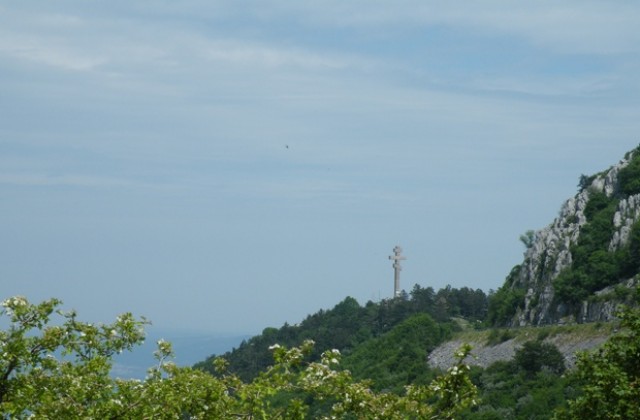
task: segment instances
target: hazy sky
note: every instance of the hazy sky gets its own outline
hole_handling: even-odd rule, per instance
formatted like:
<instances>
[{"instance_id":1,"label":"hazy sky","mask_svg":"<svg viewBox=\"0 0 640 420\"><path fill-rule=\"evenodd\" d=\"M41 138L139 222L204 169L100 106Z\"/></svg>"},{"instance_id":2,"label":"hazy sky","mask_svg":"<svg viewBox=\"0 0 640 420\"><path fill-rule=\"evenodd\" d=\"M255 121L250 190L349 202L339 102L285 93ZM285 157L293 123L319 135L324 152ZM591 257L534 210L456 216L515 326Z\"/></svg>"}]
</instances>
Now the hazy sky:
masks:
<instances>
[{"instance_id":1,"label":"hazy sky","mask_svg":"<svg viewBox=\"0 0 640 420\"><path fill-rule=\"evenodd\" d=\"M218 332L256 333L267 327L297 322L321 308L330 308L349 294L363 303L392 295L394 274L388 256L397 243L406 253L401 282L408 291L412 286L498 288L513 265L523 260L519 234L551 223L564 200L575 194L579 175L603 171L640 143L640 4L636 2L552 1L519 2L339 1L14 1L0 1L0 298L21 294L36 302L55 295L84 319L109 321L125 310L149 317L156 326Z\"/></svg>"}]
</instances>

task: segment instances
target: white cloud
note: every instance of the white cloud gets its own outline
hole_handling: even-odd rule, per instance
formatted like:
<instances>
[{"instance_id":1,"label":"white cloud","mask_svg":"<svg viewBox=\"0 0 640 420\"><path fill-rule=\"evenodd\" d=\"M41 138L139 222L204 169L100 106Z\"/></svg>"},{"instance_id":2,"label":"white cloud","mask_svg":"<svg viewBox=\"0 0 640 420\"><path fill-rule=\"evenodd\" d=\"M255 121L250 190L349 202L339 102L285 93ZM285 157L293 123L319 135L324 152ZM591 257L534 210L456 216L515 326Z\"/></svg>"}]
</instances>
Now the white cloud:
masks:
<instances>
[{"instance_id":1,"label":"white cloud","mask_svg":"<svg viewBox=\"0 0 640 420\"><path fill-rule=\"evenodd\" d=\"M90 22L78 16L61 13L32 13L14 8L10 9L5 8L0 16L0 59L10 57L29 61L39 65L48 66L71 71L87 71L95 69L106 61L104 55L97 53L83 44L87 39L87 35L93 31Z\"/></svg>"},{"instance_id":2,"label":"white cloud","mask_svg":"<svg viewBox=\"0 0 640 420\"><path fill-rule=\"evenodd\" d=\"M59 13L53 13L49 14L36 15L33 20L38 25L50 26L50 27L58 29L67 28L75 28L83 26L86 26L87 22L83 19L81 17L69 14Z\"/></svg>"},{"instance_id":3,"label":"white cloud","mask_svg":"<svg viewBox=\"0 0 640 420\"><path fill-rule=\"evenodd\" d=\"M442 20L453 25L464 24L490 31L497 31L521 37L540 47L553 51L572 54L590 53L605 54L639 51L640 34L637 30L637 19L640 9L639 5L587 1L573 2L561 2L542 1L525 4L521 2L499 2L485 8L485 4L473 3L481 8L472 10L449 10L441 16Z\"/></svg>"},{"instance_id":4,"label":"white cloud","mask_svg":"<svg viewBox=\"0 0 640 420\"><path fill-rule=\"evenodd\" d=\"M5 55L33 62L37 64L59 68L64 70L79 71L87 71L95 69L107 61L103 56L78 51L69 47L65 42L58 40L57 41L48 36L40 37L34 37L30 35L23 35L9 34L5 33L0 33L0 56Z\"/></svg>"},{"instance_id":5,"label":"white cloud","mask_svg":"<svg viewBox=\"0 0 640 420\"><path fill-rule=\"evenodd\" d=\"M198 46L191 45L200 55L209 60L220 61L249 66L282 67L297 67L305 69L341 69L348 65L345 60L334 56L313 53L299 49L284 49L269 45L263 45L245 42L201 39Z\"/></svg>"},{"instance_id":6,"label":"white cloud","mask_svg":"<svg viewBox=\"0 0 640 420\"><path fill-rule=\"evenodd\" d=\"M542 78L529 75L511 75L507 76L497 77L492 78L486 77L481 77L473 78L467 81L466 85L471 88L479 91L505 93L522 94L536 96L573 97L592 96L601 94L612 88L616 81L612 76L559 76Z\"/></svg>"},{"instance_id":7,"label":"white cloud","mask_svg":"<svg viewBox=\"0 0 640 420\"><path fill-rule=\"evenodd\" d=\"M509 35L523 38L542 48L567 53L595 53L602 54L632 52L640 50L640 33L637 29L637 18L640 14L640 4L629 2L573 1L558 2L549 0L543 1L516 2L503 0L485 1L457 1L453 2L427 1L376 2L362 0L349 2L335 1L330 4L307 2L302 5L298 2L280 1L280 13L294 16L303 21L319 25L365 27L376 30L398 25L407 26L444 25L460 29L479 30L487 34Z\"/></svg>"},{"instance_id":8,"label":"white cloud","mask_svg":"<svg viewBox=\"0 0 640 420\"><path fill-rule=\"evenodd\" d=\"M136 185L130 181L123 179L96 176L78 175L51 176L38 174L0 174L0 184L18 186L62 186L85 187L129 187Z\"/></svg>"}]
</instances>

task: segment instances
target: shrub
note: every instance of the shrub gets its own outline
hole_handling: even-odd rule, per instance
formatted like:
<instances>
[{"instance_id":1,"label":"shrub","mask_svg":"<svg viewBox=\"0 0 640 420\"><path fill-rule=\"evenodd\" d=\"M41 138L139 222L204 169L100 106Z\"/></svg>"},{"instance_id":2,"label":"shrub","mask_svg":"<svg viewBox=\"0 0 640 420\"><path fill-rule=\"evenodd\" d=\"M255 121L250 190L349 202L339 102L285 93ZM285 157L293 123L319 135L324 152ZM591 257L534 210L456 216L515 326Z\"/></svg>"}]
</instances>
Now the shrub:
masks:
<instances>
[{"instance_id":1,"label":"shrub","mask_svg":"<svg viewBox=\"0 0 640 420\"><path fill-rule=\"evenodd\" d=\"M565 369L564 358L562 354L553 344L547 343L540 341L529 341L524 343L523 347L517 350L514 359L517 366L528 374L532 375L545 369L555 373L562 373Z\"/></svg>"}]
</instances>

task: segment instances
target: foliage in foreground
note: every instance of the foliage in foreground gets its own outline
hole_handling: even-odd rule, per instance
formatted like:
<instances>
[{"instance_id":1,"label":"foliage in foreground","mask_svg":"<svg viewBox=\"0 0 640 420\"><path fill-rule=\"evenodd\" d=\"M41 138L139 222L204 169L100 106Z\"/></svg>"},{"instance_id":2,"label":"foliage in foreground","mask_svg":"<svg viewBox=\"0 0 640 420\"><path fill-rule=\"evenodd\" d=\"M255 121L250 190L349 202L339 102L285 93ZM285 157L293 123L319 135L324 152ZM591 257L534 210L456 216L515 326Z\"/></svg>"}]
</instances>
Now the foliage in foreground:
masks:
<instances>
[{"instance_id":1,"label":"foliage in foreground","mask_svg":"<svg viewBox=\"0 0 640 420\"><path fill-rule=\"evenodd\" d=\"M558 413L557 418L562 419L635 419L640 418L640 354L640 308L631 309L625 308L618 314L621 320L621 331L609 339L598 351L590 353L581 353L578 358L576 374L577 378L582 384L582 395L569 403L569 409Z\"/></svg>"},{"instance_id":2,"label":"foliage in foreground","mask_svg":"<svg viewBox=\"0 0 640 420\"><path fill-rule=\"evenodd\" d=\"M516 353L512 361L499 361L484 369L478 367L472 368L471 375L473 382L477 385L481 401L480 405L462 414L461 418L472 420L533 419L550 419L555 409L565 406L568 398L574 397L575 392L569 377L563 374L565 366L562 355L556 347L540 340L527 341Z\"/></svg>"},{"instance_id":3,"label":"foliage in foreground","mask_svg":"<svg viewBox=\"0 0 640 420\"><path fill-rule=\"evenodd\" d=\"M461 362L471 349L467 346L457 352L458 363L428 385L409 385L402 395L373 391L368 381L356 381L348 371L335 369L340 361L340 351L334 350L325 351L318 362L305 361L314 346L312 340L290 349L276 345L272 346L274 363L250 382L244 382L235 375L227 373L224 359L216 359L217 376L171 363L172 352L170 343L160 341L155 354L158 364L151 368L145 381L116 379L110 376L113 355L141 343L144 338L143 328L147 321L135 319L131 314L122 315L111 325L94 325L77 321L75 312L65 313L57 309L62 302L54 299L33 305L21 296L5 300L0 314L9 317L9 329L0 332L0 415L6 418L172 418L214 418L299 419L308 418L308 400L326 400L332 402L324 418L372 418L381 419L432 418L451 418L462 410L476 404L476 389L469 379L469 367ZM295 394L303 397L274 404L283 393ZM55 314L62 318L57 324L50 321Z\"/></svg>"}]
</instances>

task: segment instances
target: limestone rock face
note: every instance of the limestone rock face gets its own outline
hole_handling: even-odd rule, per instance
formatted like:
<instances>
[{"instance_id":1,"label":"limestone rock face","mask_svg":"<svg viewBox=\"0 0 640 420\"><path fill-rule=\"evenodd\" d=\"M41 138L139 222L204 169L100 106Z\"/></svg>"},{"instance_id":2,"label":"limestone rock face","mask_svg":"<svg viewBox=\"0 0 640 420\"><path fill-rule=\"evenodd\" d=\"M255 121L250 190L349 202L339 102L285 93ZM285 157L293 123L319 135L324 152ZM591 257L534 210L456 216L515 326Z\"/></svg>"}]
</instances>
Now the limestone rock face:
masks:
<instances>
[{"instance_id":1,"label":"limestone rock face","mask_svg":"<svg viewBox=\"0 0 640 420\"><path fill-rule=\"evenodd\" d=\"M613 222L616 229L609 246L609 251L614 251L627 243L628 243L632 225L640 218L640 195L634 195L620 201L618 208L614 216Z\"/></svg>"},{"instance_id":2,"label":"limestone rock face","mask_svg":"<svg viewBox=\"0 0 640 420\"><path fill-rule=\"evenodd\" d=\"M594 191L603 193L612 198L618 192L618 174L621 169L628 165L633 156L630 152L623 160L608 170L595 176L590 184L564 203L557 218L548 226L536 232L532 244L526 251L517 277L510 287L526 290L524 308L520 308L510 322L510 326L541 325L568 322L587 322L608 320L612 318L618 303L615 299L606 303L606 296L613 295L612 290L601 291L601 299L591 299L577 306L559 302L555 298L553 280L565 269L572 265L571 247L577 243L582 229L587 222L585 212L590 194ZM614 251L628 243L632 225L640 219L640 194L621 199L613 220L615 229L609 245L609 250ZM621 279L621 284L627 284L625 279Z\"/></svg>"}]
</instances>

